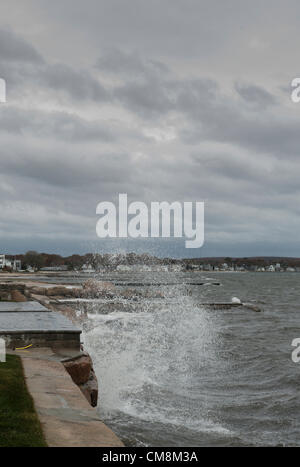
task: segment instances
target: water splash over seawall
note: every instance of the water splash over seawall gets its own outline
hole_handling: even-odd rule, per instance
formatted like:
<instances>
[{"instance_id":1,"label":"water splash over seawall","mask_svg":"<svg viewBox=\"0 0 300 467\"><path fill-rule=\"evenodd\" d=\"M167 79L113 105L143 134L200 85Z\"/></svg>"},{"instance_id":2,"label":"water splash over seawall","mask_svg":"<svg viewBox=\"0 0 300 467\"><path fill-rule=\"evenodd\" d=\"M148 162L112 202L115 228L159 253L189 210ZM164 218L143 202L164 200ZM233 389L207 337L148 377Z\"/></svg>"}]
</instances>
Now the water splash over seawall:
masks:
<instances>
[{"instance_id":1,"label":"water splash over seawall","mask_svg":"<svg viewBox=\"0 0 300 467\"><path fill-rule=\"evenodd\" d=\"M168 288L167 300L153 300L141 299L133 304L130 312L118 311L100 315L95 308L92 316L92 324L84 336L85 346L92 355L97 376L100 384L99 409L100 416L122 435L134 444L143 444L143 439L148 440L150 435L146 433L145 422L150 426L159 424L162 431L177 429L203 431L227 431L215 421L211 421L208 411L202 378L212 368L214 372L218 365L218 347L215 316L195 304L193 297L184 295L180 287ZM139 434L129 435L135 431Z\"/></svg>"}]
</instances>

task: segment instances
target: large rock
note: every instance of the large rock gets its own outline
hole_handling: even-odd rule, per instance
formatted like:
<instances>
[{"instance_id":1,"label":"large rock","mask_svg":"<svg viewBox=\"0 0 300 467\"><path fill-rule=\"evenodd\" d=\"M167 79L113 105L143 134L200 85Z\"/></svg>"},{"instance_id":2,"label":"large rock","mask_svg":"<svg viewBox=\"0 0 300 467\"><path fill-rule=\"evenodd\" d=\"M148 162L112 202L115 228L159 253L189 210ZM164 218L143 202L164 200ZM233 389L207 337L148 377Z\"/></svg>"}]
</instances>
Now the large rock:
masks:
<instances>
[{"instance_id":1,"label":"large rock","mask_svg":"<svg viewBox=\"0 0 300 467\"><path fill-rule=\"evenodd\" d=\"M74 358L63 361L64 366L67 371L71 377L75 384L80 385L87 383L89 379L92 368L92 361L90 357L86 352Z\"/></svg>"},{"instance_id":2,"label":"large rock","mask_svg":"<svg viewBox=\"0 0 300 467\"><path fill-rule=\"evenodd\" d=\"M92 367L89 377L88 381L84 384L79 386L82 392L92 407L96 407L98 402L98 383L97 378L93 369Z\"/></svg>"},{"instance_id":3,"label":"large rock","mask_svg":"<svg viewBox=\"0 0 300 467\"><path fill-rule=\"evenodd\" d=\"M108 295L113 295L115 290L115 285L110 282L105 282L99 281L92 279L90 279L83 284L83 289L82 294L84 297L91 298L95 298Z\"/></svg>"},{"instance_id":4,"label":"large rock","mask_svg":"<svg viewBox=\"0 0 300 467\"><path fill-rule=\"evenodd\" d=\"M58 287L51 287L46 290L46 295L49 296L72 296L72 294L68 288L60 286L56 286Z\"/></svg>"},{"instance_id":5,"label":"large rock","mask_svg":"<svg viewBox=\"0 0 300 467\"><path fill-rule=\"evenodd\" d=\"M7 291L0 291L0 301L10 301L11 299L11 292Z\"/></svg>"},{"instance_id":6,"label":"large rock","mask_svg":"<svg viewBox=\"0 0 300 467\"><path fill-rule=\"evenodd\" d=\"M0 300L7 301L12 300L12 292L18 291L19 292L23 295L24 295L25 289L25 284L23 283L7 283L3 282L5 283L0 283Z\"/></svg>"},{"instance_id":7,"label":"large rock","mask_svg":"<svg viewBox=\"0 0 300 467\"><path fill-rule=\"evenodd\" d=\"M27 300L27 299L22 293L17 290L13 290L11 293L11 300L15 302L26 302Z\"/></svg>"},{"instance_id":8,"label":"large rock","mask_svg":"<svg viewBox=\"0 0 300 467\"><path fill-rule=\"evenodd\" d=\"M47 295L47 288L43 287L33 286L28 289L30 293L30 294L39 295Z\"/></svg>"},{"instance_id":9,"label":"large rock","mask_svg":"<svg viewBox=\"0 0 300 467\"><path fill-rule=\"evenodd\" d=\"M73 287L70 291L71 295L76 298L81 298L83 294L82 293L83 289L81 288L77 288Z\"/></svg>"},{"instance_id":10,"label":"large rock","mask_svg":"<svg viewBox=\"0 0 300 467\"><path fill-rule=\"evenodd\" d=\"M137 300L139 295L140 297L142 294L136 290L132 289L126 289L120 292L120 296L127 300Z\"/></svg>"},{"instance_id":11,"label":"large rock","mask_svg":"<svg viewBox=\"0 0 300 467\"><path fill-rule=\"evenodd\" d=\"M153 291L149 290L151 291L147 291L144 293L144 297L147 298L158 298L162 299L165 298L164 294L160 291L154 290L156 291Z\"/></svg>"}]
</instances>

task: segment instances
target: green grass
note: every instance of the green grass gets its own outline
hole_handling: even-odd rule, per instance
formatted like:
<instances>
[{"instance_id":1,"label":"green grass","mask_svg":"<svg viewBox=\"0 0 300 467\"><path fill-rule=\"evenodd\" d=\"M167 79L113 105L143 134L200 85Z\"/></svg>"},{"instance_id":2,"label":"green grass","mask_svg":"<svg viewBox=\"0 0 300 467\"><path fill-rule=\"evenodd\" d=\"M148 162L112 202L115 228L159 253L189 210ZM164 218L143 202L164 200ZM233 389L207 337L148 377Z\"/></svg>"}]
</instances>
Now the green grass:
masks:
<instances>
[{"instance_id":1,"label":"green grass","mask_svg":"<svg viewBox=\"0 0 300 467\"><path fill-rule=\"evenodd\" d=\"M47 446L42 432L40 423L34 408L33 400L28 392L25 382L21 359L17 356L7 355L7 359L6 363L0 363L0 447L43 447Z\"/></svg>"}]
</instances>

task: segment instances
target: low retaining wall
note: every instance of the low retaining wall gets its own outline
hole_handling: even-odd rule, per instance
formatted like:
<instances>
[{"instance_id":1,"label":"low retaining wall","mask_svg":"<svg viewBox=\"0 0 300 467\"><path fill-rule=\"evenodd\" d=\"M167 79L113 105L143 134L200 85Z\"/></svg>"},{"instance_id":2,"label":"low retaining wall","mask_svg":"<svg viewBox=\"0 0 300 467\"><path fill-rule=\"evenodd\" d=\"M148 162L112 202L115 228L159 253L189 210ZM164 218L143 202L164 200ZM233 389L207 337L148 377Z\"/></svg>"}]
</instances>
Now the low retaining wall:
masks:
<instances>
[{"instance_id":1,"label":"low retaining wall","mask_svg":"<svg viewBox=\"0 0 300 467\"><path fill-rule=\"evenodd\" d=\"M30 331L26 332L20 331L12 331L5 333L0 333L0 338L4 339L6 343L6 347L13 350L16 348L24 347L28 345L32 345L35 347L49 347L53 349L64 348L79 351L80 349L80 337L81 331L76 332L72 331L57 332L53 331Z\"/></svg>"}]
</instances>

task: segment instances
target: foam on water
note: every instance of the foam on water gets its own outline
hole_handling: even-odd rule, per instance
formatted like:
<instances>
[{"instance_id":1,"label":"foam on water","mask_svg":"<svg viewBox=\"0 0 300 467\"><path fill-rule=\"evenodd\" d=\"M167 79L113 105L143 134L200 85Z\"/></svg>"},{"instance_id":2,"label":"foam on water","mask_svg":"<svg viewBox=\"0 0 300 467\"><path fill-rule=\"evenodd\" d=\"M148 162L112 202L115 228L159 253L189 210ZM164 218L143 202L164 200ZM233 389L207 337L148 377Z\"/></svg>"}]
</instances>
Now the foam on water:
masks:
<instances>
[{"instance_id":1,"label":"foam on water","mask_svg":"<svg viewBox=\"0 0 300 467\"><path fill-rule=\"evenodd\" d=\"M203 369L211 364L218 365L217 351L218 347L216 329L215 316L195 305L192 297L178 294L178 288L168 292L168 301L162 300L156 304L155 311L148 300L142 300L134 304L133 312L113 312L105 315L97 314L89 315L93 324L84 335L85 346L92 355L100 388L100 416L106 420L118 416L119 421L123 416L155 423L171 425L175 428L180 426L199 431L214 431L226 434L227 430L210 418L205 400L205 396L198 379ZM194 404L194 400L199 401L199 392L202 393L201 404ZM198 388L194 389L197 381Z\"/></svg>"}]
</instances>

